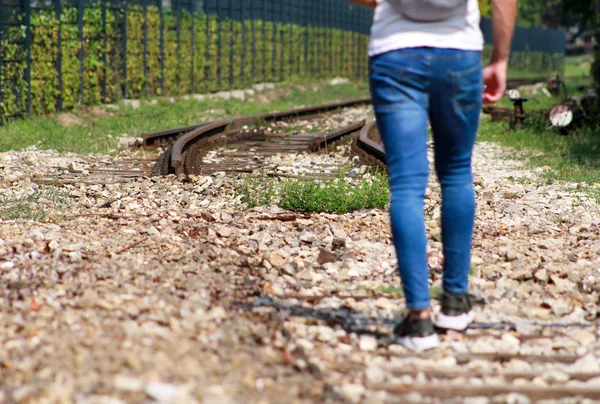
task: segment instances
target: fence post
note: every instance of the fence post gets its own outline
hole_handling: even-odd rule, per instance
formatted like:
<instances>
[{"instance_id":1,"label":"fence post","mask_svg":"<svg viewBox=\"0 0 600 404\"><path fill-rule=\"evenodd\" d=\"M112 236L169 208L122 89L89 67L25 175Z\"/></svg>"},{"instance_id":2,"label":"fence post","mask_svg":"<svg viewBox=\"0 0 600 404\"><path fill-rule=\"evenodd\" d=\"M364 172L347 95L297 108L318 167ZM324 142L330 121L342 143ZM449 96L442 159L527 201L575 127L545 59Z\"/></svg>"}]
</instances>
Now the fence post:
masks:
<instances>
[{"instance_id":1,"label":"fence post","mask_svg":"<svg viewBox=\"0 0 600 404\"><path fill-rule=\"evenodd\" d=\"M222 24L220 12L220 7L221 1L217 0L216 8L217 20L218 29L217 32L217 86L218 90L221 90L221 80L222 70L221 65L222 59L221 61L222 51Z\"/></svg>"},{"instance_id":2,"label":"fence post","mask_svg":"<svg viewBox=\"0 0 600 404\"><path fill-rule=\"evenodd\" d=\"M293 1L288 2L288 11L289 19L288 24L289 30L288 34L290 38L289 41L289 46L287 58L287 62L285 66L288 75L285 79L289 79L294 72L295 57L297 57L297 53L294 48L294 29L296 24L299 19L300 15L294 13L294 8ZM297 16L298 20L293 16Z\"/></svg>"},{"instance_id":3,"label":"fence post","mask_svg":"<svg viewBox=\"0 0 600 404\"><path fill-rule=\"evenodd\" d=\"M244 2L240 2L240 19L242 24L241 27L241 42L242 46L241 63L241 82L244 86L245 82L245 71L246 49L246 29L245 12Z\"/></svg>"},{"instance_id":4,"label":"fence post","mask_svg":"<svg viewBox=\"0 0 600 404\"><path fill-rule=\"evenodd\" d=\"M262 3L261 17L262 23L262 43L263 48L261 53L262 55L262 81L266 81L266 65L267 57L266 53L267 49L266 44L267 40L266 39L266 16L265 1L263 0Z\"/></svg>"},{"instance_id":5,"label":"fence post","mask_svg":"<svg viewBox=\"0 0 600 404\"><path fill-rule=\"evenodd\" d=\"M121 96L122 100L127 98L127 45L128 47L127 38L127 12L128 0L123 0L122 7L122 13L121 36L122 44L121 42L122 64L122 80L121 87L122 91Z\"/></svg>"},{"instance_id":6,"label":"fence post","mask_svg":"<svg viewBox=\"0 0 600 404\"><path fill-rule=\"evenodd\" d=\"M280 0L279 3L280 6L279 13L281 20L279 24L279 30L278 28L279 34L280 49L279 72L279 81L284 81L284 70L285 48L285 24L283 20L284 16L284 9L283 5L285 0Z\"/></svg>"},{"instance_id":7,"label":"fence post","mask_svg":"<svg viewBox=\"0 0 600 404\"><path fill-rule=\"evenodd\" d=\"M352 30L351 26L349 23L349 10L347 5L345 9L343 14L340 18L341 33L342 39L342 46L340 47L339 58L341 65L341 72L345 78L349 73L350 64L345 63L346 53L351 53L351 41L349 41Z\"/></svg>"},{"instance_id":8,"label":"fence post","mask_svg":"<svg viewBox=\"0 0 600 404\"><path fill-rule=\"evenodd\" d=\"M328 78L332 75L334 68L334 54L333 52L335 39L333 26L335 11L336 11L333 2L330 2L330 8L328 14L328 24L329 34L329 43L328 47L329 51L329 65Z\"/></svg>"},{"instance_id":9,"label":"fence post","mask_svg":"<svg viewBox=\"0 0 600 404\"><path fill-rule=\"evenodd\" d=\"M361 70L362 72L362 61L364 56L363 53L367 51L362 48L361 34L360 30L355 33L356 62L357 64L356 77L357 81L362 79ZM356 23L357 28L360 22L360 14L355 7Z\"/></svg>"},{"instance_id":10,"label":"fence post","mask_svg":"<svg viewBox=\"0 0 600 404\"><path fill-rule=\"evenodd\" d=\"M159 35L160 73L160 78L161 96L165 96L165 67L164 62L165 62L164 39L164 19L163 0L158 0L159 16Z\"/></svg>"},{"instance_id":11,"label":"fence post","mask_svg":"<svg viewBox=\"0 0 600 404\"><path fill-rule=\"evenodd\" d=\"M180 67L181 61L181 0L175 0L176 2L177 21L176 36L176 48L177 70L176 78L177 94L180 95L181 79L181 65Z\"/></svg>"},{"instance_id":12,"label":"fence post","mask_svg":"<svg viewBox=\"0 0 600 404\"><path fill-rule=\"evenodd\" d=\"M190 14L191 22L190 31L191 39L190 43L191 51L191 55L190 78L190 94L193 94L195 91L195 0L190 0Z\"/></svg>"},{"instance_id":13,"label":"fence post","mask_svg":"<svg viewBox=\"0 0 600 404\"><path fill-rule=\"evenodd\" d=\"M330 3L330 8L331 6L329 17L330 15L329 23L330 35L330 70L328 75L331 76L335 75L337 56L337 46L336 42L337 36L337 32L335 28L336 18L336 13L334 1L332 0Z\"/></svg>"},{"instance_id":14,"label":"fence post","mask_svg":"<svg viewBox=\"0 0 600 404\"><path fill-rule=\"evenodd\" d=\"M107 27L107 0L102 0L101 5L102 32L103 38L103 43L102 56L101 58L102 62L103 76L101 86L101 94L102 102L105 103L107 102L107 71L108 73L107 64L107 46L108 42L107 34L108 36Z\"/></svg>"},{"instance_id":15,"label":"fence post","mask_svg":"<svg viewBox=\"0 0 600 404\"><path fill-rule=\"evenodd\" d=\"M148 25L147 4L147 0L142 0L143 23L142 27L143 43L143 52L142 56L143 68L143 77L144 81L142 87L142 95L143 97L147 96L148 92L148 63L147 59L148 49Z\"/></svg>"},{"instance_id":16,"label":"fence post","mask_svg":"<svg viewBox=\"0 0 600 404\"><path fill-rule=\"evenodd\" d=\"M229 62L229 87L232 88L234 87L234 48L235 28L233 18L233 1L229 0L228 6L229 26L229 45L230 49Z\"/></svg>"},{"instance_id":17,"label":"fence post","mask_svg":"<svg viewBox=\"0 0 600 404\"><path fill-rule=\"evenodd\" d=\"M305 9L305 20L306 18L305 32L304 65L305 63L304 70L304 76L308 75L310 69L310 74L312 78L312 65L309 60L309 52L310 34L313 29L313 24L311 20L312 16L312 7ZM311 4L312 6L312 1Z\"/></svg>"},{"instance_id":18,"label":"fence post","mask_svg":"<svg viewBox=\"0 0 600 404\"><path fill-rule=\"evenodd\" d=\"M272 30L272 54L271 79L275 81L276 71L276 64L277 44L277 28L276 30L277 25L275 21L275 12L274 8L275 6L274 5L271 12Z\"/></svg>"},{"instance_id":19,"label":"fence post","mask_svg":"<svg viewBox=\"0 0 600 404\"><path fill-rule=\"evenodd\" d=\"M302 32L303 32L302 28L304 25L304 30L306 30L308 26L307 19L307 7L302 8L296 5L296 10L298 11L302 10L304 18L304 24L299 22L303 19L299 19L298 25L299 29L298 34L298 46L300 51L302 37ZM302 57L301 53L302 52L298 51L297 62L297 74L299 77L302 75L302 71L305 71L305 66L307 65L302 66Z\"/></svg>"},{"instance_id":20,"label":"fence post","mask_svg":"<svg viewBox=\"0 0 600 404\"><path fill-rule=\"evenodd\" d=\"M323 3L318 3L317 7L318 23L316 24L315 37L315 50L314 54L316 67L315 68L317 76L320 78L324 67L324 63L325 58L321 53L323 49L324 45L324 38L325 34L324 27L324 7Z\"/></svg>"},{"instance_id":21,"label":"fence post","mask_svg":"<svg viewBox=\"0 0 600 404\"><path fill-rule=\"evenodd\" d=\"M210 66L212 41L210 17L208 11L208 7L205 1L203 10L206 20L206 37L204 71L204 79L203 81L205 84L204 88L207 92L210 87L209 79L210 73Z\"/></svg>"},{"instance_id":22,"label":"fence post","mask_svg":"<svg viewBox=\"0 0 600 404\"><path fill-rule=\"evenodd\" d=\"M31 114L31 49L31 6L29 0L24 1L25 12L25 16L26 36L25 40L26 54L26 63L25 78L27 87L26 106L26 111L28 118Z\"/></svg>"},{"instance_id":23,"label":"fence post","mask_svg":"<svg viewBox=\"0 0 600 404\"><path fill-rule=\"evenodd\" d=\"M252 40L251 38L252 66L251 65L252 72L251 76L253 81L257 80L256 79L256 43L255 20L255 12L254 14L255 9L254 4L254 0L251 4L251 9L250 16L251 22Z\"/></svg>"},{"instance_id":24,"label":"fence post","mask_svg":"<svg viewBox=\"0 0 600 404\"><path fill-rule=\"evenodd\" d=\"M355 80L359 80L360 63L359 56L361 52L358 47L359 42L358 31L359 24L358 26L359 19L357 17L358 13L354 6L352 9L352 25L357 28L354 30L352 39L353 45L352 45L354 53L351 58L351 59L355 65L353 69L353 72Z\"/></svg>"},{"instance_id":25,"label":"fence post","mask_svg":"<svg viewBox=\"0 0 600 404\"><path fill-rule=\"evenodd\" d=\"M78 25L79 47L79 71L80 75L79 92L79 104L82 105L84 104L84 48L85 44L84 39L84 28L83 24L84 10L84 0L78 0Z\"/></svg>"},{"instance_id":26,"label":"fence post","mask_svg":"<svg viewBox=\"0 0 600 404\"><path fill-rule=\"evenodd\" d=\"M57 31L57 57L55 63L57 73L58 87L58 97L56 101L56 110L61 113L63 106L63 89L62 66L62 33L61 10L61 4L60 0L55 0L55 17L57 21L58 26ZM31 24L27 24L28 27Z\"/></svg>"}]
</instances>

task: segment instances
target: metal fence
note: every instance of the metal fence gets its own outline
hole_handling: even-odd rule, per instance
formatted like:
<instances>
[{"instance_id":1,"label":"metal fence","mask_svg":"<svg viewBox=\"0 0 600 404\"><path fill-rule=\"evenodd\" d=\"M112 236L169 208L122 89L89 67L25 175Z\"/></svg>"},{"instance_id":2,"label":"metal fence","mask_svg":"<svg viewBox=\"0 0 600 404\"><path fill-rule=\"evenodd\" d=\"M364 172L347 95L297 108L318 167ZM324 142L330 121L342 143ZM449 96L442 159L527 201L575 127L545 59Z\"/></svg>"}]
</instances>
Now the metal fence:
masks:
<instances>
[{"instance_id":1,"label":"metal fence","mask_svg":"<svg viewBox=\"0 0 600 404\"><path fill-rule=\"evenodd\" d=\"M366 48L372 14L370 10L349 4L346 0L9 0L0 0L0 119L67 110L76 106L113 102L119 99L160 95L177 95L237 88L261 81L280 81L296 77L324 77L339 75L360 79L367 76ZM564 33L553 33L552 40L546 40L548 31L535 35L541 39L531 43L532 30L519 30L515 37L516 50L522 42L533 44L521 48L530 56L516 59L514 65L537 72L542 68L556 68L564 48ZM490 22L484 19L481 26L489 39ZM532 54L539 54L533 63Z\"/></svg>"}]
</instances>

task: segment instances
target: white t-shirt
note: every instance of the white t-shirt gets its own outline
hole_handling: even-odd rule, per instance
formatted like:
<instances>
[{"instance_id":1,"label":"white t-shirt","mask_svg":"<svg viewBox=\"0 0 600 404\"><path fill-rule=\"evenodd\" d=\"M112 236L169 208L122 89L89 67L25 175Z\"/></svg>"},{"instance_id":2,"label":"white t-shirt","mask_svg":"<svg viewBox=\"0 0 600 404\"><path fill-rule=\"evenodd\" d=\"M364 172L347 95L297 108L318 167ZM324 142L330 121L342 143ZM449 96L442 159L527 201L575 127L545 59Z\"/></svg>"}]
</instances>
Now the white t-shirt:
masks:
<instances>
[{"instance_id":1,"label":"white t-shirt","mask_svg":"<svg viewBox=\"0 0 600 404\"><path fill-rule=\"evenodd\" d=\"M377 0L377 6L374 14L369 47L369 56L373 56L401 48L426 47L446 48L479 51L483 49L484 41L480 26L480 12L477 0L468 0L467 9L467 15L456 16L440 22L426 23L415 22L407 19L390 5L389 0Z\"/></svg>"}]
</instances>

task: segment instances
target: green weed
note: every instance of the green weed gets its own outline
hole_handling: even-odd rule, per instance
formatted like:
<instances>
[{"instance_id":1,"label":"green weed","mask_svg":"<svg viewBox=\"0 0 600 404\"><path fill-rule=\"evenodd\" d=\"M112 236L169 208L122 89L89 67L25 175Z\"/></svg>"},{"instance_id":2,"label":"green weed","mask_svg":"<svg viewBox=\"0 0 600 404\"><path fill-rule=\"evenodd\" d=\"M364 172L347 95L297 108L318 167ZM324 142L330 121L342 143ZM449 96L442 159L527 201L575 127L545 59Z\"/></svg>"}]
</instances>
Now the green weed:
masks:
<instances>
[{"instance_id":1,"label":"green weed","mask_svg":"<svg viewBox=\"0 0 600 404\"><path fill-rule=\"evenodd\" d=\"M57 220L63 216L62 214L56 214L56 210L62 210L72 203L71 198L62 190L56 187L50 186L35 189L31 194L23 196L17 196L13 194L6 194L0 195L0 218L7 220L21 219L32 220L41 222Z\"/></svg>"},{"instance_id":2,"label":"green weed","mask_svg":"<svg viewBox=\"0 0 600 404\"><path fill-rule=\"evenodd\" d=\"M325 180L316 179L308 180L297 178L278 179L250 174L244 176L235 183L236 192L241 195L241 201L250 208L258 206L266 206L276 204L285 209L307 213L326 212L345 213L361 209L385 208L388 201L388 193L387 176L377 173L370 179L353 180L347 179L341 171L336 178Z\"/></svg>"},{"instance_id":3,"label":"green weed","mask_svg":"<svg viewBox=\"0 0 600 404\"><path fill-rule=\"evenodd\" d=\"M380 293L395 294L393 295L403 296L404 294L403 290L401 285L398 285L391 284L387 285L383 285L376 288L375 291Z\"/></svg>"},{"instance_id":4,"label":"green weed","mask_svg":"<svg viewBox=\"0 0 600 404\"><path fill-rule=\"evenodd\" d=\"M388 201L388 192L387 177L380 174L375 174L372 179L364 179L350 182L340 173L336 179L321 181L307 181L299 179L292 179L283 182L280 194L280 206L284 209L308 213L323 212L333 212L341 214L361 209L385 208Z\"/></svg>"}]
</instances>

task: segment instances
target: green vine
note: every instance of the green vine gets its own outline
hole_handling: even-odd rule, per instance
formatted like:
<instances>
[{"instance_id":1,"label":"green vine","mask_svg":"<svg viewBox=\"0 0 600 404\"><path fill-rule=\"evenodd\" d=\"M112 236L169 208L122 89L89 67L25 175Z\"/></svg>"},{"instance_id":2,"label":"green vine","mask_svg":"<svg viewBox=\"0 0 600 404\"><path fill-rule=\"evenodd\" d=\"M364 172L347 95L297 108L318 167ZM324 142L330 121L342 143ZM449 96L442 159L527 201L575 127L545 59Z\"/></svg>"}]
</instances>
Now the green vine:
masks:
<instances>
[{"instance_id":1,"label":"green vine","mask_svg":"<svg viewBox=\"0 0 600 404\"><path fill-rule=\"evenodd\" d=\"M340 75L357 79L366 79L368 68L367 50L368 35L325 27L284 24L258 20L250 21L217 20L215 16L183 10L163 10L164 67L162 71L160 42L161 28L159 9L154 6L129 5L126 14L121 9L106 10L106 27L102 21L102 12L99 6L86 7L83 14L84 42L80 43L77 8L64 6L57 20L55 10L33 9L31 16L31 110L34 115L56 112L60 97L63 110L70 110L80 104L91 105L118 100L125 84L127 98L140 98L152 96L177 96L194 92L212 92L226 89L246 87L259 81L281 81L299 77L319 78ZM2 120L24 114L27 100L25 26L12 26L4 30L0 48L2 63L0 71L0 116ZM562 55L550 55L539 52L516 52L511 57L511 69L521 72L552 73L562 70L564 59ZM124 52L121 36L124 22L126 22L127 48ZM83 98L79 56L83 50ZM127 77L123 76L123 57L126 57ZM490 50L486 45L483 57L488 59ZM59 31L61 36L61 53L57 47ZM62 67L59 75L57 60ZM103 100L103 85L107 87Z\"/></svg>"}]
</instances>

